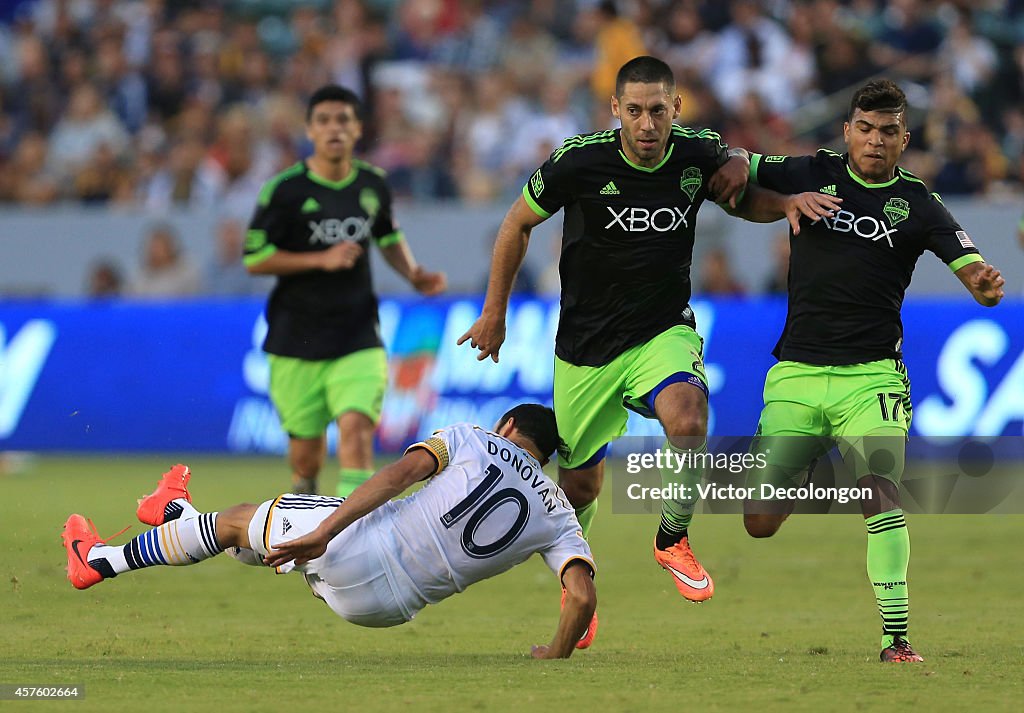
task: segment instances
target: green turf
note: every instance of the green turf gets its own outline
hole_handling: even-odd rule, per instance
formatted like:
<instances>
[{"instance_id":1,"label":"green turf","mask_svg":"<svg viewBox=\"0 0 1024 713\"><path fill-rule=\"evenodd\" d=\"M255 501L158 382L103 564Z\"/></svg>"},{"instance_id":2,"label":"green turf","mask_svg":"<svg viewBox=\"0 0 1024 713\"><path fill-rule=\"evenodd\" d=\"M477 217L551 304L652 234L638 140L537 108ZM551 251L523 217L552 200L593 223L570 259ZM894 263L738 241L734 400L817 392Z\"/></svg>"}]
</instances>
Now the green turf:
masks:
<instances>
[{"instance_id":1,"label":"green turf","mask_svg":"<svg viewBox=\"0 0 1024 713\"><path fill-rule=\"evenodd\" d=\"M557 621L559 587L539 558L421 613L414 622L391 630L366 630L337 619L295 576L276 576L222 557L188 568L153 568L78 592L66 582L59 530L73 510L93 518L103 535L132 522L136 496L148 491L169 461L136 458L86 459L44 458L20 473L0 476L3 549L0 683L85 683L87 700L47 704L0 704L0 709L184 711L298 710L304 705L348 711L576 710L598 711L861 710L1019 710L1022 699L1024 557L1021 553L1022 516L919 516L910 518L914 555L911 568L912 640L928 661L923 665L886 666L877 662L878 618L864 572L864 529L858 516L794 517L773 540L749 540L735 515L698 515L692 533L696 549L717 583L713 601L697 607L682 600L649 554L655 518L611 514L609 500L597 517L592 542L598 565L600 631L594 647L566 661L540 662L528 658L530 644L547 642ZM192 495L200 509L218 509L243 501L262 501L280 489L286 477L281 460L193 459Z\"/></svg>"}]
</instances>

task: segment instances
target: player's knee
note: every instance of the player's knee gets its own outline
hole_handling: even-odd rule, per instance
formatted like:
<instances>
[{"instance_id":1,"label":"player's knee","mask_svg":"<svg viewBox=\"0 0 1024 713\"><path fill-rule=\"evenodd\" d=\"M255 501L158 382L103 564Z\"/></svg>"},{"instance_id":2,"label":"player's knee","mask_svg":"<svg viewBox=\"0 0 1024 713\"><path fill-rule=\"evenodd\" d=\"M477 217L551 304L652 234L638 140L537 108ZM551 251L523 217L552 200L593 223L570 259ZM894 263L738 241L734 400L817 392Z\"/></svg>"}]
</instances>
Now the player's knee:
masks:
<instances>
[{"instance_id":1,"label":"player's knee","mask_svg":"<svg viewBox=\"0 0 1024 713\"><path fill-rule=\"evenodd\" d=\"M318 475L322 466L321 459L319 454L310 452L291 453L289 459L291 467L294 473L301 478L308 479L315 479Z\"/></svg>"},{"instance_id":2,"label":"player's knee","mask_svg":"<svg viewBox=\"0 0 1024 713\"><path fill-rule=\"evenodd\" d=\"M744 517L744 526L747 532L751 537L758 538L765 538L773 536L779 529L784 518L772 515L756 514L746 514Z\"/></svg>"},{"instance_id":3,"label":"player's knee","mask_svg":"<svg viewBox=\"0 0 1024 713\"><path fill-rule=\"evenodd\" d=\"M686 449L699 448L703 443L706 436L706 419L699 414L692 414L679 415L670 422L665 424L665 432L671 444L676 448Z\"/></svg>"},{"instance_id":4,"label":"player's knee","mask_svg":"<svg viewBox=\"0 0 1024 713\"><path fill-rule=\"evenodd\" d=\"M222 549L233 546L249 548L248 529L251 520L259 506L251 503L244 503L222 510L217 514L216 525L216 534Z\"/></svg>"},{"instance_id":5,"label":"player's knee","mask_svg":"<svg viewBox=\"0 0 1024 713\"><path fill-rule=\"evenodd\" d=\"M375 428L374 422L366 415L360 412L354 411L349 411L342 414L338 417L338 426L344 436L360 440L367 439L372 439Z\"/></svg>"}]
</instances>

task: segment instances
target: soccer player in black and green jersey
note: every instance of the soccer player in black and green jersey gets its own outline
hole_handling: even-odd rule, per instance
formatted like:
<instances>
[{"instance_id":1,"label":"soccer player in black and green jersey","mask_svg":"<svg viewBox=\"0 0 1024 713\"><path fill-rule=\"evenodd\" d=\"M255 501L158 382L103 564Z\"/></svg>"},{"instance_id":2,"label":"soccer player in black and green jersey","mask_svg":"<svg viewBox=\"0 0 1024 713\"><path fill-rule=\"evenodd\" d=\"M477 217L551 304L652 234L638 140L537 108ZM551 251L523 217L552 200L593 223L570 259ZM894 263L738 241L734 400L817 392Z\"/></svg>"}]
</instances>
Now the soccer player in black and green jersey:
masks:
<instances>
[{"instance_id":1,"label":"soccer player in black and green jersey","mask_svg":"<svg viewBox=\"0 0 1024 713\"><path fill-rule=\"evenodd\" d=\"M768 467L750 472L748 485L795 486L811 462L834 443L862 486L872 494L861 502L868 534L867 569L883 622L881 661L922 661L907 639L909 607L907 580L910 545L898 492L911 413L909 380L901 359L902 333L900 310L917 259L928 249L944 261L980 304L993 307L1002 299L1004 282L998 270L985 263L967 233L920 180L896 165L908 142L905 95L894 82L877 79L854 93L843 132L849 152L842 155L824 149L812 156L751 156L751 180L778 191L817 190L843 199L842 209L792 235L788 290L789 310L784 330L773 353L779 361L766 376L764 404L753 449L766 455ZM761 503L748 500L744 518L746 530L754 537L773 536L793 506L790 502Z\"/></svg>"},{"instance_id":2,"label":"soccer player in black and green jersey","mask_svg":"<svg viewBox=\"0 0 1024 713\"><path fill-rule=\"evenodd\" d=\"M745 192L749 162L743 149L729 150L716 133L674 126L681 103L670 67L653 56L632 59L620 69L610 107L622 128L568 139L530 179L498 230L487 294L481 316L461 339L496 361L505 336L505 319L511 286L524 255L532 228L563 208L564 222L560 263L561 309L555 348L554 406L564 447L560 449L559 481L579 517L585 535L589 533L603 479L606 444L626 432L627 408L660 421L668 438L667 447L683 452L705 448L708 390L702 360L703 343L690 308L690 269L697 211L708 196L749 220L772 221L787 216L795 226L801 213L816 219L838 204L830 197L814 193L788 197L755 188ZM670 573L680 594L693 601L704 601L713 595L714 584L689 547L688 528L696 498L664 502L654 557ZM687 485L693 493L701 472L695 466L679 475L665 472L664 477L674 485Z\"/></svg>"},{"instance_id":3,"label":"soccer player in black and green jersey","mask_svg":"<svg viewBox=\"0 0 1024 713\"><path fill-rule=\"evenodd\" d=\"M368 249L372 239L390 266L422 294L435 295L446 289L445 275L427 271L416 263L392 214L391 194L382 171L352 156L362 130L359 98L348 89L331 85L318 89L307 102L306 133L313 146L313 156L279 173L263 187L247 236L244 261L250 274L273 274L279 278L266 306L269 329L264 345L270 364L270 393L285 431L289 434L289 457L295 492L316 492L317 478L326 457L325 429L334 420L338 420L340 473L337 494L345 497L373 473L373 432L380 415L387 379L387 365L378 327L377 300L372 288Z\"/></svg>"}]
</instances>

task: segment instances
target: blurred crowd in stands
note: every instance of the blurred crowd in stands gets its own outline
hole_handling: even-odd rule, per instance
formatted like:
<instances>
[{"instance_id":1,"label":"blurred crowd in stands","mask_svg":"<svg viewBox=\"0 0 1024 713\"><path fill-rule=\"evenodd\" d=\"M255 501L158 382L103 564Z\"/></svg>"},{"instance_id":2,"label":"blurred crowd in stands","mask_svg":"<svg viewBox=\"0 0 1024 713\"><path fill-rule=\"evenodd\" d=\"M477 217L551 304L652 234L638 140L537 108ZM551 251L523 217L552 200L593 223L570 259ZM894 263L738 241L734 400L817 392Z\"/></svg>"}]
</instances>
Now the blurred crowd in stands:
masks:
<instances>
[{"instance_id":1,"label":"blurred crowd in stands","mask_svg":"<svg viewBox=\"0 0 1024 713\"><path fill-rule=\"evenodd\" d=\"M415 199L504 200L519 190L525 175L568 135L609 126L607 102L619 64L642 52L664 57L676 70L683 101L682 125L715 128L732 144L772 153L791 153L834 144L851 86L880 72L903 82L911 99L913 138L906 164L941 194L984 194L1020 188L1024 146L1024 0L983 1L925 0L616 0L21 0L5 1L0 23L0 202L37 205L63 201L141 206L161 211L173 205L217 206L243 220L262 181L308 152L302 125L304 100L315 87L331 81L353 87L368 103L362 156L388 170L398 196Z\"/></svg>"},{"instance_id":2,"label":"blurred crowd in stands","mask_svg":"<svg viewBox=\"0 0 1024 713\"><path fill-rule=\"evenodd\" d=\"M837 148L852 86L880 73L902 82L910 100L911 149L902 163L942 195L1017 195L1024 179L1024 0L354 0L0 0L0 204L36 206L63 203L142 208L155 214L186 207L215 208L231 226L247 222L260 184L310 151L303 129L305 99L318 86L332 81L355 89L367 102L361 156L386 169L399 200L509 201L532 170L567 136L612 127L608 104L618 66L636 54L653 53L673 65L683 100L681 124L716 129L731 144L766 153L805 153L824 145Z\"/></svg>"}]
</instances>

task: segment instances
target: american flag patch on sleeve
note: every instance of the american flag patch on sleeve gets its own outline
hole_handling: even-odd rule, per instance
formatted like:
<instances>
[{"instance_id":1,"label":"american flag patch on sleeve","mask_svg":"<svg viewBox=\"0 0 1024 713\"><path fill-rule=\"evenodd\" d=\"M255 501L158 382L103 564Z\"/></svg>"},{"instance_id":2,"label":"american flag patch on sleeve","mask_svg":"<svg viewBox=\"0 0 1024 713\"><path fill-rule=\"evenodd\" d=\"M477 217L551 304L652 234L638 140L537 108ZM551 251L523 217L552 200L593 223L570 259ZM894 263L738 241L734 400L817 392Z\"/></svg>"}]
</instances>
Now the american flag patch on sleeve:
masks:
<instances>
[{"instance_id":1,"label":"american flag patch on sleeve","mask_svg":"<svg viewBox=\"0 0 1024 713\"><path fill-rule=\"evenodd\" d=\"M955 234L963 248L975 248L975 247L970 237L966 232L961 230L956 232Z\"/></svg>"}]
</instances>

